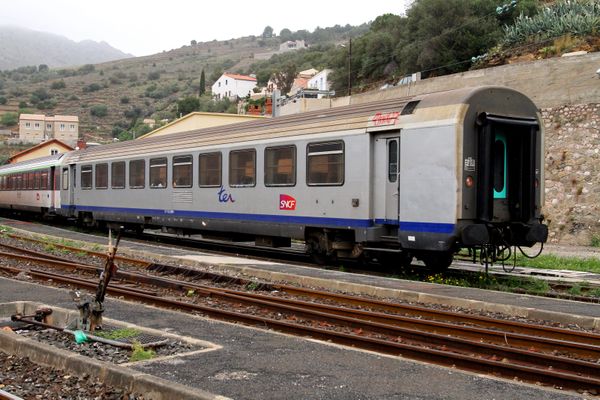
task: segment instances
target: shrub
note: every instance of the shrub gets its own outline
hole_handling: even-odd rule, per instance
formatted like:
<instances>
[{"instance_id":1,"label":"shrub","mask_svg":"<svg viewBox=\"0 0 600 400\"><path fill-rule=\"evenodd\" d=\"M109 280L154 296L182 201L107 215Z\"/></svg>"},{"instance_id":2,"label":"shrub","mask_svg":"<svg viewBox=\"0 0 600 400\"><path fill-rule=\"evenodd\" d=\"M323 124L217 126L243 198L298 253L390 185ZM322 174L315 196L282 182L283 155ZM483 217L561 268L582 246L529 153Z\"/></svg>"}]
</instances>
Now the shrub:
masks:
<instances>
[{"instance_id":1,"label":"shrub","mask_svg":"<svg viewBox=\"0 0 600 400\"><path fill-rule=\"evenodd\" d=\"M578 36L583 36L596 33L600 30L600 3L583 0L565 1L556 2L552 6L545 7L537 14L531 18L522 14L516 19L513 25L504 27L504 45L510 45L525 42L529 40L542 40L561 36L571 34Z\"/></svg>"},{"instance_id":2,"label":"shrub","mask_svg":"<svg viewBox=\"0 0 600 400\"><path fill-rule=\"evenodd\" d=\"M97 91L101 89L102 88L99 84L95 83L91 83L93 84L88 85L83 88L83 92L87 93Z\"/></svg>"},{"instance_id":3,"label":"shrub","mask_svg":"<svg viewBox=\"0 0 600 400\"><path fill-rule=\"evenodd\" d=\"M81 75L87 74L92 72L95 71L95 66L92 64L86 64L79 68L78 71Z\"/></svg>"},{"instance_id":4,"label":"shrub","mask_svg":"<svg viewBox=\"0 0 600 400\"><path fill-rule=\"evenodd\" d=\"M103 117L107 115L108 114L108 110L107 106L103 104L98 104L100 105L95 105L90 108L90 114L93 116L99 117Z\"/></svg>"},{"instance_id":5,"label":"shrub","mask_svg":"<svg viewBox=\"0 0 600 400\"><path fill-rule=\"evenodd\" d=\"M61 79L60 81L55 81L51 84L50 88L54 90L64 89L66 86L65 82Z\"/></svg>"},{"instance_id":6,"label":"shrub","mask_svg":"<svg viewBox=\"0 0 600 400\"><path fill-rule=\"evenodd\" d=\"M10 112L2 115L0 119L0 123L4 126L13 126L17 124L18 122L18 115L19 114Z\"/></svg>"},{"instance_id":7,"label":"shrub","mask_svg":"<svg viewBox=\"0 0 600 400\"><path fill-rule=\"evenodd\" d=\"M156 71L151 71L153 72L148 73L148 80L158 80L160 77L160 72Z\"/></svg>"},{"instance_id":8,"label":"shrub","mask_svg":"<svg viewBox=\"0 0 600 400\"><path fill-rule=\"evenodd\" d=\"M7 99L6 97L0 96L0 105L5 105L7 103Z\"/></svg>"},{"instance_id":9,"label":"shrub","mask_svg":"<svg viewBox=\"0 0 600 400\"><path fill-rule=\"evenodd\" d=\"M20 101L18 107L19 105L19 109L23 109L27 107L28 107L28 106L27 102L23 101Z\"/></svg>"},{"instance_id":10,"label":"shrub","mask_svg":"<svg viewBox=\"0 0 600 400\"><path fill-rule=\"evenodd\" d=\"M122 104L129 104L130 102L130 101L129 97L121 97L120 102Z\"/></svg>"}]
</instances>

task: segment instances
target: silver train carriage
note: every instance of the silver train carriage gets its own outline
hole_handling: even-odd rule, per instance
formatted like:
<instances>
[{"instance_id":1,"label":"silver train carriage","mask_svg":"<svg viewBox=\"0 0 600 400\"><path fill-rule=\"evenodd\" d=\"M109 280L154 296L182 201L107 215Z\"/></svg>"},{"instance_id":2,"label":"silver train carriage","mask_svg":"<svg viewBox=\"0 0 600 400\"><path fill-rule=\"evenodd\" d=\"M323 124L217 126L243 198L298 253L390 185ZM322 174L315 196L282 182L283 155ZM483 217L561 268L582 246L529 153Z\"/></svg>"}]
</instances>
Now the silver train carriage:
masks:
<instances>
[{"instance_id":1,"label":"silver train carriage","mask_svg":"<svg viewBox=\"0 0 600 400\"><path fill-rule=\"evenodd\" d=\"M416 257L432 268L442 269L450 265L454 253L464 247L500 248L514 245L529 246L547 240L547 228L543 223L543 132L536 106L526 96L511 89L496 87L478 87L393 99L283 117L148 138L92 148L67 154L62 161L58 213L89 224L117 222L131 228L160 227L168 231L199 232L206 236L246 240L272 246L289 246L292 239L305 241L310 252L321 261L334 256L357 257L365 254L391 258L404 265Z\"/></svg>"},{"instance_id":2,"label":"silver train carriage","mask_svg":"<svg viewBox=\"0 0 600 400\"><path fill-rule=\"evenodd\" d=\"M58 189L58 179L63 153L46 157L34 159L14 164L5 165L0 167L0 208L38 213L46 216L55 214L57 209L61 209L60 198L60 193Z\"/></svg>"}]
</instances>

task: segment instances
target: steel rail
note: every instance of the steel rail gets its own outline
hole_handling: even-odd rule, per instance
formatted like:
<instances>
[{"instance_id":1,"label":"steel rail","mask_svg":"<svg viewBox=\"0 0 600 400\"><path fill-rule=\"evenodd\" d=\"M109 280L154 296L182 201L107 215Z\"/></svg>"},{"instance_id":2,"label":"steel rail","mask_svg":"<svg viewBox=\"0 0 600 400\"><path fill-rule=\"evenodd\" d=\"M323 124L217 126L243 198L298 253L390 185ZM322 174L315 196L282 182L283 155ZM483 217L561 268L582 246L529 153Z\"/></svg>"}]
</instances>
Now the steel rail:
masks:
<instances>
[{"instance_id":1,"label":"steel rail","mask_svg":"<svg viewBox=\"0 0 600 400\"><path fill-rule=\"evenodd\" d=\"M322 310L339 315L346 315L361 319L391 323L398 326L406 325L419 326L423 330L433 330L455 335L460 332L462 337L484 339L497 344L508 344L509 339L511 346L529 347L533 345L539 350L550 351L565 351L582 357L600 359L600 335L541 326L537 327L523 324L477 316L462 316L456 323L464 323L465 319L492 329L487 329L450 324L441 321L418 319L403 316L345 309L319 304L279 298L275 301L273 296L263 296L252 293L221 288L215 288L184 281L178 281L121 271L117 271L117 278L133 283L143 282L154 285L177 290L189 289L202 290L205 294L218 295L226 299L225 293L295 305L316 310ZM404 313L408 306L403 305L398 306L387 303L348 296L278 285L274 285L274 289L278 288L287 292L297 291L305 295L341 299L356 305L379 309L383 308L396 313ZM100 272L100 268L81 264L73 263L69 261L47 260L37 257L29 257L0 252L0 256L10 256L24 260L43 263L47 265L86 270L88 272ZM419 317L432 310L418 307L416 308ZM511 329L518 326L517 332L510 331L498 331L506 325ZM436 310L436 314L448 315L448 312L441 312ZM28 252L41 256L39 252ZM413 306L409 310L414 311Z\"/></svg>"},{"instance_id":2,"label":"steel rail","mask_svg":"<svg viewBox=\"0 0 600 400\"><path fill-rule=\"evenodd\" d=\"M367 324L354 318L338 316L320 312L308 312L304 309L290 306L283 306L267 301L261 301L254 299L253 303L279 311L283 309L296 315L302 315L308 318L320 318L336 324L345 324L358 330L367 329L394 336L401 334L403 338L418 342L421 341L421 346L415 344L417 348L434 345L438 346L446 350L451 349L457 354L467 355L476 347L480 348L480 358L487 354L494 354L494 358L501 359L506 370L508 364L514 365L510 368L526 368L526 374L532 374L531 368L536 363L547 366L550 362L553 369L552 380L559 379L564 386L566 376L573 372L578 374L576 388L580 385L600 385L600 381L593 376L582 376L596 369L600 368L596 364L575 360L540 354L534 352L503 348L495 345L488 345L467 340L461 340L437 334L429 334L424 340L422 332L406 329L400 329L386 324L374 323ZM96 282L78 278L66 277L44 271L31 270L30 275L39 279L51 279L82 287L95 288ZM187 303L151 297L144 293L134 292L130 290L111 286L108 290L133 299L141 297L151 301L156 301L168 306L175 304L179 307ZM196 309L200 308L205 313L215 314L215 308L194 305ZM247 301L246 297L229 294L241 302ZM218 310L219 318L222 318L222 310ZM515 361L520 362L525 365L511 364ZM249 315L245 315L242 319L247 320ZM265 319L261 317L261 322L265 324ZM232 312L227 312L230 317ZM506 361L512 359L512 363Z\"/></svg>"},{"instance_id":3,"label":"steel rail","mask_svg":"<svg viewBox=\"0 0 600 400\"><path fill-rule=\"evenodd\" d=\"M491 358L481 354L472 356L472 348L466 347L464 353L448 352L448 337L438 334L438 349L380 339L296 324L249 314L218 309L211 307L137 293L116 287L109 287L108 292L134 300L146 302L167 308L201 313L220 320L235 321L270 328L289 333L305 335L342 344L398 355L448 366L455 366L474 371L492 373L511 378L516 376L535 382L542 382L572 389L595 390L600 389L600 380L595 376L586 376L581 372L563 371L545 366L534 368L532 361L540 360L559 359L555 357L537 354L533 352L521 352L528 361L518 365L504 357L499 347ZM97 282L78 278L63 278L63 282L93 289ZM571 359L570 366L578 365L589 373L595 364ZM62 279L60 275L42 272L41 275L58 280ZM431 346L431 341L426 341L427 345ZM489 349L494 347L479 346ZM326 314L324 318L332 318ZM519 353L512 350L511 354ZM301 309L299 313L306 313Z\"/></svg>"}]
</instances>

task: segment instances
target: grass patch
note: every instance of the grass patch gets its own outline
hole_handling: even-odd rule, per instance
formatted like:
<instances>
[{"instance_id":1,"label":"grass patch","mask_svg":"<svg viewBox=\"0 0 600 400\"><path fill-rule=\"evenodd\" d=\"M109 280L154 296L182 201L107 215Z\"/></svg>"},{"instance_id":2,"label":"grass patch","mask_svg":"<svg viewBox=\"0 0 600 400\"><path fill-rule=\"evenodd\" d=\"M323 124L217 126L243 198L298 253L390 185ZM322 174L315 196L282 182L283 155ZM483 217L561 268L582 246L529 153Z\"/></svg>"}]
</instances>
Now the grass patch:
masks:
<instances>
[{"instance_id":1,"label":"grass patch","mask_svg":"<svg viewBox=\"0 0 600 400\"><path fill-rule=\"evenodd\" d=\"M141 344L140 342L134 341L133 346L133 351L130 357L130 362L133 362L147 360L154 358L156 354L152 349L145 350Z\"/></svg>"},{"instance_id":2,"label":"grass patch","mask_svg":"<svg viewBox=\"0 0 600 400\"><path fill-rule=\"evenodd\" d=\"M582 271L596 273L600 273L600 259L594 258L586 258L564 257L548 254L550 255L541 255L534 259L529 259L520 255L517 256L517 265L527 267L542 269L556 269Z\"/></svg>"},{"instance_id":3,"label":"grass patch","mask_svg":"<svg viewBox=\"0 0 600 400\"><path fill-rule=\"evenodd\" d=\"M101 337L106 339L115 340L129 338L134 337L140 334L140 331L133 328L124 328L115 330L107 331L95 331L93 334L96 336Z\"/></svg>"},{"instance_id":4,"label":"grass patch","mask_svg":"<svg viewBox=\"0 0 600 400\"><path fill-rule=\"evenodd\" d=\"M12 227L3 225L0 225L0 232L3 234L10 234L14 233L14 229Z\"/></svg>"}]
</instances>

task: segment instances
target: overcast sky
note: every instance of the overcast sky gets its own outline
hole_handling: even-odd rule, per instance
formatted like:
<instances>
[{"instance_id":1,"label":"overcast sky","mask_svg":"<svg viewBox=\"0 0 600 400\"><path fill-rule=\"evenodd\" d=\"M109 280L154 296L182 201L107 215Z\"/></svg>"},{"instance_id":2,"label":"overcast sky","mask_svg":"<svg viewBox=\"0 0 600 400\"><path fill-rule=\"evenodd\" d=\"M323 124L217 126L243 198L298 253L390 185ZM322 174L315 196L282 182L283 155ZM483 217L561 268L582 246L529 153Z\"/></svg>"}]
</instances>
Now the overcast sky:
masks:
<instances>
[{"instance_id":1,"label":"overcast sky","mask_svg":"<svg viewBox=\"0 0 600 400\"><path fill-rule=\"evenodd\" d=\"M0 24L8 24L58 34L76 41L87 39L106 42L122 51L138 56L152 54L186 45L193 39L198 41L223 40L252 35L260 35L268 24L277 35L284 27L293 31L303 29L313 32L314 28L348 24L355 25L370 21L385 13L403 14L407 0L331 1L309 2L282 0L274 1L230 0L226 1L204 0L172 0L158 1L102 0L93 2L82 0L4 0L0 9Z\"/></svg>"}]
</instances>

